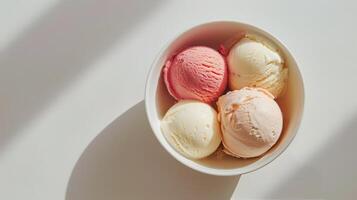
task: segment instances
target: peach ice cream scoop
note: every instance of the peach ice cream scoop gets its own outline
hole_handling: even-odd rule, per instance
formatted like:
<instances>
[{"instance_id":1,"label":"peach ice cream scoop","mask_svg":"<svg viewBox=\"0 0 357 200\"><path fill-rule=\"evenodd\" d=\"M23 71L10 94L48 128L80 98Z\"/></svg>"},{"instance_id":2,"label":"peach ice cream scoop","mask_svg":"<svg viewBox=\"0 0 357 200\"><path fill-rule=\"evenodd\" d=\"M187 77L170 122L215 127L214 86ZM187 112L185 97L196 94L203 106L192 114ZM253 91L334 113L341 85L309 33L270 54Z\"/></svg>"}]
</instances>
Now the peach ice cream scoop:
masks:
<instances>
[{"instance_id":1,"label":"peach ice cream scoop","mask_svg":"<svg viewBox=\"0 0 357 200\"><path fill-rule=\"evenodd\" d=\"M222 142L224 146L224 151L228 154L237 157L247 158L260 156L271 148L277 141L281 133L283 125L283 119L281 111L278 105L274 100L274 96L266 90L259 88L245 88L229 92L225 95L220 97L217 103L219 113L218 114L218 118L221 124L222 136Z\"/></svg>"},{"instance_id":2,"label":"peach ice cream scoop","mask_svg":"<svg viewBox=\"0 0 357 200\"><path fill-rule=\"evenodd\" d=\"M207 103L211 103L217 100L220 95L222 95L226 88L227 84L227 69L225 60L221 54L212 48L201 46L195 46L187 49L174 56L174 57L166 62L164 70L163 69L165 84L170 94L177 100L188 99L201 101Z\"/></svg>"}]
</instances>

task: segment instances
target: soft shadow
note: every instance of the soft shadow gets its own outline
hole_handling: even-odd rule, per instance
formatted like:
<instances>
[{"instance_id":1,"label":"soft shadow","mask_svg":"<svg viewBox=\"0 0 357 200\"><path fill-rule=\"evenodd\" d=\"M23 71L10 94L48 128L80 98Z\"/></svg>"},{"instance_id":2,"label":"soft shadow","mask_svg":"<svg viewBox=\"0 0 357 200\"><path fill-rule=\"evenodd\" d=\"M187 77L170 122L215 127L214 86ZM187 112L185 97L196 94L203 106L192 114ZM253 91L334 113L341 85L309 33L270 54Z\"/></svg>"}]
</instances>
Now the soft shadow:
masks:
<instances>
[{"instance_id":1,"label":"soft shadow","mask_svg":"<svg viewBox=\"0 0 357 200\"><path fill-rule=\"evenodd\" d=\"M97 136L87 148L78 161L72 173L67 189L66 200L117 199L220 199L229 199L233 193L239 179L239 177L220 177L203 174L192 170L173 159L160 145L157 141L149 125L145 114L144 103L140 102L119 117L114 121Z\"/></svg>"},{"instance_id":2,"label":"soft shadow","mask_svg":"<svg viewBox=\"0 0 357 200\"><path fill-rule=\"evenodd\" d=\"M315 156L310 161L306 162L306 165L289 178L275 190L267 196L271 198L288 199L356 199L357 195L356 185L357 176L357 172L356 168L357 164L356 148L357 134L357 114L350 121L346 123L331 141Z\"/></svg>"},{"instance_id":3,"label":"soft shadow","mask_svg":"<svg viewBox=\"0 0 357 200\"><path fill-rule=\"evenodd\" d=\"M104 1L90 0L66 1L60 2L38 20L32 24L12 43L4 49L0 50L0 148L4 148L9 139L26 126L28 122L36 117L61 91L82 74L96 59L102 55L125 34L131 31L146 18L149 13L153 12L153 8L157 7L160 0L147 1L143 0L110 0Z\"/></svg>"}]
</instances>

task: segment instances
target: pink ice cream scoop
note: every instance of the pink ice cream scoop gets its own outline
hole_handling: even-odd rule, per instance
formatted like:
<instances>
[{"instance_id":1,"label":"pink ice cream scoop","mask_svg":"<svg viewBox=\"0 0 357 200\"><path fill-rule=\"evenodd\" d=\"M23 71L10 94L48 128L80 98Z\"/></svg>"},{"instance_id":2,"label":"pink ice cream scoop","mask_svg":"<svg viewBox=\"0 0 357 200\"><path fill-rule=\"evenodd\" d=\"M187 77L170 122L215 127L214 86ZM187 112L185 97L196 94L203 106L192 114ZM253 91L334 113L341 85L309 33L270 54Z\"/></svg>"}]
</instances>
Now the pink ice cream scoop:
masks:
<instances>
[{"instance_id":1,"label":"pink ice cream scoop","mask_svg":"<svg viewBox=\"0 0 357 200\"><path fill-rule=\"evenodd\" d=\"M207 103L211 103L217 100L220 95L225 91L227 84L227 69L225 61L222 55L212 48L201 46L195 46L187 49L174 56L174 57L166 62L164 70L164 78L166 86L169 92L176 100L189 99L198 100Z\"/></svg>"},{"instance_id":2,"label":"pink ice cream scoop","mask_svg":"<svg viewBox=\"0 0 357 200\"><path fill-rule=\"evenodd\" d=\"M281 133L283 125L283 119L281 111L278 105L274 100L274 96L266 90L259 88L243 88L243 89L230 92L219 98L217 103L219 114L218 118L221 123L222 137L222 142L225 148L224 151L233 156L247 158L260 156L271 148L277 141Z\"/></svg>"}]
</instances>

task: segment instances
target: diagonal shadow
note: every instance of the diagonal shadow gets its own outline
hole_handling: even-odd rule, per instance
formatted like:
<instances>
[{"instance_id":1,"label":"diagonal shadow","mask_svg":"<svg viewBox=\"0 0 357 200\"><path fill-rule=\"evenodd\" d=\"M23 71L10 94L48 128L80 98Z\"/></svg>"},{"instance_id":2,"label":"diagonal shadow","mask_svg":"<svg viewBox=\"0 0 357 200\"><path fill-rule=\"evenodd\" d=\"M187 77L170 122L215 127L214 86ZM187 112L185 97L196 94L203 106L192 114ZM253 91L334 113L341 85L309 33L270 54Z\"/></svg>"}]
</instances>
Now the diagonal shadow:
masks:
<instances>
[{"instance_id":1,"label":"diagonal shadow","mask_svg":"<svg viewBox=\"0 0 357 200\"><path fill-rule=\"evenodd\" d=\"M101 199L105 200L118 199L220 199L229 199L233 193L240 177L220 177L203 174L192 170L173 159L160 145L156 140L149 125L145 114L144 103L140 102L115 120L96 137L86 149L75 166L69 181L67 189L66 200L82 200Z\"/></svg>"},{"instance_id":2,"label":"diagonal shadow","mask_svg":"<svg viewBox=\"0 0 357 200\"><path fill-rule=\"evenodd\" d=\"M356 167L357 165L356 146L355 142L357 141L357 114L355 114L350 121L343 125L334 138L318 153L310 161L306 162L305 166L298 171L279 186L276 190L272 191L266 196L272 199L352 199L356 199L357 195L356 185L357 175Z\"/></svg>"},{"instance_id":3,"label":"diagonal shadow","mask_svg":"<svg viewBox=\"0 0 357 200\"><path fill-rule=\"evenodd\" d=\"M71 1L65 0L60 2L33 24L16 40L6 48L0 51L0 148L4 148L5 144L31 120L51 103L62 90L68 86L88 68L90 64L103 54L124 35L133 29L145 19L149 13L153 12L153 8L157 7L160 0L149 1L141 0L109 0L105 1L89 0L83 0Z\"/></svg>"}]
</instances>

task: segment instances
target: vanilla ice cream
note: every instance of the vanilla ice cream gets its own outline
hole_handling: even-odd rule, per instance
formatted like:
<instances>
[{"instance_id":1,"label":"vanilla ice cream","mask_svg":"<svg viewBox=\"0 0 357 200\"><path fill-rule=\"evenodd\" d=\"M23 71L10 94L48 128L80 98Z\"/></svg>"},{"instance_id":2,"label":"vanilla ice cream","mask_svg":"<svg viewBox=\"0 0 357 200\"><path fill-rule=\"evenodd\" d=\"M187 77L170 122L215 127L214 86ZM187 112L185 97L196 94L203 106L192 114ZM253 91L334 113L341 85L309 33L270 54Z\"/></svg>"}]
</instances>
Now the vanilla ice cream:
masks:
<instances>
[{"instance_id":1,"label":"vanilla ice cream","mask_svg":"<svg viewBox=\"0 0 357 200\"><path fill-rule=\"evenodd\" d=\"M187 157L193 159L199 159L207 156L213 153L217 149L221 142L220 129L217 118L217 113L212 107L207 104L198 101L190 100L182 100L170 108L165 115L161 122L161 128L164 135L167 140L178 152Z\"/></svg>"},{"instance_id":2,"label":"vanilla ice cream","mask_svg":"<svg viewBox=\"0 0 357 200\"><path fill-rule=\"evenodd\" d=\"M272 94L265 90L260 88L244 88L242 89L229 92L225 95L220 97L217 103L219 114L218 118L221 123L222 137L222 142L224 146L224 151L228 154L237 157L247 158L260 156L271 148L277 141L281 133L283 125L283 120L281 111L278 105L274 100Z\"/></svg>"},{"instance_id":3,"label":"vanilla ice cream","mask_svg":"<svg viewBox=\"0 0 357 200\"><path fill-rule=\"evenodd\" d=\"M277 99L284 89L288 74L288 69L284 67L284 62L278 50L273 48L270 42L257 36L250 35L246 35L243 39L239 40L231 49L227 57L227 60L229 72L229 86L231 90L237 90L246 87L260 87L269 91Z\"/></svg>"}]
</instances>

